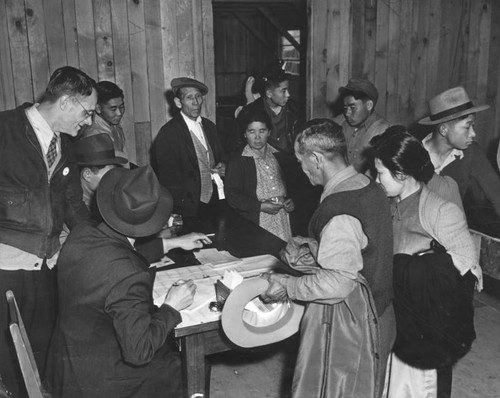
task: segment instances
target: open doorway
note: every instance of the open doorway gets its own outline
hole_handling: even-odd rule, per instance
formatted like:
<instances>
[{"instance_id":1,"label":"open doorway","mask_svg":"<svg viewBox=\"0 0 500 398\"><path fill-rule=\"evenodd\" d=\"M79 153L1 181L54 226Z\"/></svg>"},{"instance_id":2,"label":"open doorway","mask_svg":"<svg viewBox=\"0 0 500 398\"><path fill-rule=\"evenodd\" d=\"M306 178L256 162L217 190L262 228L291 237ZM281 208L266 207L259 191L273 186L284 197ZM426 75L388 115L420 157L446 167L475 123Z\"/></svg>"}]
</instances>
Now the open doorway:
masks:
<instances>
[{"instance_id":1,"label":"open doorway","mask_svg":"<svg viewBox=\"0 0 500 398\"><path fill-rule=\"evenodd\" d=\"M218 128L223 134L234 134L236 127L234 113L237 107L245 104L246 100L244 95L245 83L248 76L258 74L273 61L283 60L285 69L291 75L290 84L291 100L296 103L301 112L305 112L305 84L307 29L307 15L306 0L263 0L257 1L213 0L216 101L216 120Z\"/></svg>"}]
</instances>

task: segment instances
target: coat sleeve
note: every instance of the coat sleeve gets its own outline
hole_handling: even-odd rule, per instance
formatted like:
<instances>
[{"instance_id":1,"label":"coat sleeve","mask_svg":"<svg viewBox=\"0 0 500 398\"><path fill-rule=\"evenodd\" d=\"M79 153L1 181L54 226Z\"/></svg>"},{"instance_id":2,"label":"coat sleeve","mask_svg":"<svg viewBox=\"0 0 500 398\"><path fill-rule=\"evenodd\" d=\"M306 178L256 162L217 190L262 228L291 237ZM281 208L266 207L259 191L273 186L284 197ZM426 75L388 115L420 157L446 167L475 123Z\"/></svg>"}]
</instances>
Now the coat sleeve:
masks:
<instances>
[{"instance_id":1,"label":"coat sleeve","mask_svg":"<svg viewBox=\"0 0 500 398\"><path fill-rule=\"evenodd\" d=\"M475 153L474 162L472 170L472 176L477 182L483 191L486 197L491 203L495 210L496 214L500 217L500 180L497 174L488 160L485 153L478 148L475 148L476 152Z\"/></svg>"},{"instance_id":2,"label":"coat sleeve","mask_svg":"<svg viewBox=\"0 0 500 398\"><path fill-rule=\"evenodd\" d=\"M148 273L142 272L133 274L117 283L111 290L105 301L105 311L112 319L116 336L121 348L123 360L128 363L137 366L149 363L153 358L157 350L165 343L167 336L182 319L179 312L167 305L163 305L155 312L151 302L151 281Z\"/></svg>"},{"instance_id":3,"label":"coat sleeve","mask_svg":"<svg viewBox=\"0 0 500 398\"><path fill-rule=\"evenodd\" d=\"M252 177L255 178L257 177L249 175L251 171L249 167L245 167L242 157L241 156L235 158L228 164L224 184L225 195L229 205L239 212L243 216L253 222L258 224L259 220L260 207L261 205L259 200L257 199L255 191L250 192L248 188L248 182Z\"/></svg>"},{"instance_id":4,"label":"coat sleeve","mask_svg":"<svg viewBox=\"0 0 500 398\"><path fill-rule=\"evenodd\" d=\"M368 240L362 229L360 221L351 216L347 215L340 215L332 218L322 231L318 251L317 262L320 268L316 273L299 277L285 276L281 283L286 286L287 293L290 298L309 302L313 301L326 304L333 304L343 301L353 290L357 283L357 274L363 269L362 249L366 247Z\"/></svg>"},{"instance_id":5,"label":"coat sleeve","mask_svg":"<svg viewBox=\"0 0 500 398\"><path fill-rule=\"evenodd\" d=\"M184 196L184 186L185 176L181 175L185 166L180 152L187 150L181 146L183 144L174 138L177 137L176 125L168 124L161 128L155 140L152 151L154 167L160 184L168 189L174 198L175 206L179 206Z\"/></svg>"},{"instance_id":6,"label":"coat sleeve","mask_svg":"<svg viewBox=\"0 0 500 398\"><path fill-rule=\"evenodd\" d=\"M453 203L444 201L440 201L440 203L432 204L439 207L436 212L436 216L427 221L431 223L432 227L432 235L440 244L444 246L452 258L455 266L459 271L462 276L469 270L479 266L477 263L478 255L463 212L458 206Z\"/></svg>"},{"instance_id":7,"label":"coat sleeve","mask_svg":"<svg viewBox=\"0 0 500 398\"><path fill-rule=\"evenodd\" d=\"M83 201L83 196L78 169L74 155L72 151L68 151L68 155L69 159L68 166L70 169L69 177L70 177L69 181L66 187L65 196L65 206L64 221L70 229L81 222L90 220L90 214L86 206Z\"/></svg>"}]
</instances>

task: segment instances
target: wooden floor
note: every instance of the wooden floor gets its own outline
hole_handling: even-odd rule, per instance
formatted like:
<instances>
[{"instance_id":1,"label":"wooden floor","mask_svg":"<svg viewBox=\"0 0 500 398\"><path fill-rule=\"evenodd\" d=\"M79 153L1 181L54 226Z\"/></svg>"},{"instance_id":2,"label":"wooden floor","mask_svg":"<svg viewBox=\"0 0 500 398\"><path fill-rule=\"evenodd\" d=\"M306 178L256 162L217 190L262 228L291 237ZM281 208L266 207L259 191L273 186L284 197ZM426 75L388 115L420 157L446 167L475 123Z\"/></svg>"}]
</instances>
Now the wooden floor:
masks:
<instances>
[{"instance_id":1,"label":"wooden floor","mask_svg":"<svg viewBox=\"0 0 500 398\"><path fill-rule=\"evenodd\" d=\"M212 357L211 398L225 398L229 397L248 398L285 398L290 397L290 387L298 338L294 337L284 342L277 344L252 350L248 350L237 353L233 352L221 354ZM473 345L471 352L458 363L454 370L452 398L500 398L500 300L486 293L477 293L475 299L475 323L477 338Z\"/></svg>"}]
</instances>

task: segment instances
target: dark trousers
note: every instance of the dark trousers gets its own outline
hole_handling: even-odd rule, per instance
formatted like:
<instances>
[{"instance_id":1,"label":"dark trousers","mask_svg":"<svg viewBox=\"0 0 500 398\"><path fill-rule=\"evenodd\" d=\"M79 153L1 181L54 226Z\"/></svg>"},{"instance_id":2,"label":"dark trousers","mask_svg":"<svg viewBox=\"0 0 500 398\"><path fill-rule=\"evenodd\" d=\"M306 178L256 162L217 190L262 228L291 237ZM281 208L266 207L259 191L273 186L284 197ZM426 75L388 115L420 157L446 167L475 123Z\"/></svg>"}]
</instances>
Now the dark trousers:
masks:
<instances>
[{"instance_id":1,"label":"dark trousers","mask_svg":"<svg viewBox=\"0 0 500 398\"><path fill-rule=\"evenodd\" d=\"M452 382L452 365L447 367L443 368L437 370L437 398L451 398Z\"/></svg>"},{"instance_id":2,"label":"dark trousers","mask_svg":"<svg viewBox=\"0 0 500 398\"><path fill-rule=\"evenodd\" d=\"M57 308L55 270L49 270L44 262L40 270L34 271L26 271L22 270L12 271L0 270L0 374L7 389L17 397L23 397L27 396L22 375L9 328L10 318L5 294L6 290L12 290L16 299L33 351L40 375L43 379L48 348L55 322Z\"/></svg>"}]
</instances>

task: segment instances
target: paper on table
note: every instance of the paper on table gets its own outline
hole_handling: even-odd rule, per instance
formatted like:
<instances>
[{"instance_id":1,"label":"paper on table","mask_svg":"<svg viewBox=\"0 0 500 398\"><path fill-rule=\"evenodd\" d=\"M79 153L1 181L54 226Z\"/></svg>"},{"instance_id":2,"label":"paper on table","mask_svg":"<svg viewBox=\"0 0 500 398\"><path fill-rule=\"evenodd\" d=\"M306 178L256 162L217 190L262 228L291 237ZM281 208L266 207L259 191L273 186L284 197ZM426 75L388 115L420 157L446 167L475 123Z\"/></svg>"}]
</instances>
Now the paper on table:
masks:
<instances>
[{"instance_id":1,"label":"paper on table","mask_svg":"<svg viewBox=\"0 0 500 398\"><path fill-rule=\"evenodd\" d=\"M203 249L199 251L194 253L198 261L202 264L212 264L214 265L231 263L242 261L239 258L232 256L229 252L225 251L219 251L214 248L209 248L207 249Z\"/></svg>"},{"instance_id":2,"label":"paper on table","mask_svg":"<svg viewBox=\"0 0 500 398\"><path fill-rule=\"evenodd\" d=\"M154 283L153 294L154 303L159 306L163 303L166 293L173 283L180 279L191 279L196 283L197 288L193 304L188 308L181 311L183 322L176 327L180 328L220 320L220 312L211 312L209 309L209 302L215 301L215 290L214 285L216 281L224 276L225 271L230 269L238 271L244 278L255 277L261 273L278 268L281 262L277 258L270 255L259 256L244 258L237 262L216 265L208 264L157 271Z\"/></svg>"},{"instance_id":3,"label":"paper on table","mask_svg":"<svg viewBox=\"0 0 500 398\"><path fill-rule=\"evenodd\" d=\"M174 261L168 257L166 256L165 256L161 258L160 261L153 263L150 264L150 267L156 267L158 268L163 267L174 264Z\"/></svg>"}]
</instances>

